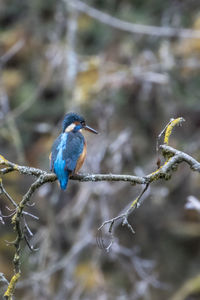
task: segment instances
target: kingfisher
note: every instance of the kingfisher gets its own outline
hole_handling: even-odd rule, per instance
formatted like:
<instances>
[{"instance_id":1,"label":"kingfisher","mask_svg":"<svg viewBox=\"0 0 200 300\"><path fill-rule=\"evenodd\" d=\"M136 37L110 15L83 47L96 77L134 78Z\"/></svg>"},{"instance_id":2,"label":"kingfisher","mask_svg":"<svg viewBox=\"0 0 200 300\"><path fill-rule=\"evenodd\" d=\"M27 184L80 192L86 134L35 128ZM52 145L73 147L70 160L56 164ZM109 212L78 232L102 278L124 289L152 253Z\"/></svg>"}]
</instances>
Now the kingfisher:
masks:
<instances>
[{"instance_id":1,"label":"kingfisher","mask_svg":"<svg viewBox=\"0 0 200 300\"><path fill-rule=\"evenodd\" d=\"M82 166L84 162L86 155L86 144L85 139L82 133L82 130L86 130L95 134L99 133L96 130L86 125L85 119L81 116L76 113L70 112L65 115L62 125L62 132L54 142L52 148L50 156L50 169L56 174L60 184L61 189L65 190L67 187L69 176L77 173Z\"/></svg>"}]
</instances>

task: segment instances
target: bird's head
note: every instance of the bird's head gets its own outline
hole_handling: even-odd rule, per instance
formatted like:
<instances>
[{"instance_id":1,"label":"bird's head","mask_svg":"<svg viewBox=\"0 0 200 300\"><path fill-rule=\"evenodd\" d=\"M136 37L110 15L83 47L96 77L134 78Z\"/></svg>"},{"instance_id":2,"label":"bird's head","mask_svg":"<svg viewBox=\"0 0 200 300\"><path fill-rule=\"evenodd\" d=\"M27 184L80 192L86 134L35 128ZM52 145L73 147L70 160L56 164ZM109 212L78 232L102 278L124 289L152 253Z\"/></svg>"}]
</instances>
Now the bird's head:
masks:
<instances>
[{"instance_id":1,"label":"bird's head","mask_svg":"<svg viewBox=\"0 0 200 300\"><path fill-rule=\"evenodd\" d=\"M78 131L82 129L84 129L93 133L97 134L98 132L92 128L87 125L86 124L85 119L81 116L75 113L67 113L64 118L62 127L63 131L63 132Z\"/></svg>"}]
</instances>

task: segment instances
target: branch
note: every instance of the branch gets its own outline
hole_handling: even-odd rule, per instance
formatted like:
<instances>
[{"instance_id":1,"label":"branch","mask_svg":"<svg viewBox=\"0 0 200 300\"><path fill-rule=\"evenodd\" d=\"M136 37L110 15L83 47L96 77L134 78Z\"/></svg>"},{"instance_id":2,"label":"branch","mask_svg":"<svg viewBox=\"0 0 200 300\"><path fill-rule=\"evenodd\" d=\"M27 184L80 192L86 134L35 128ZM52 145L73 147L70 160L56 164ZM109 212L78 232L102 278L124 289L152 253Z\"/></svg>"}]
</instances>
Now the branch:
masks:
<instances>
[{"instance_id":1,"label":"branch","mask_svg":"<svg viewBox=\"0 0 200 300\"><path fill-rule=\"evenodd\" d=\"M160 37L169 37L167 38L175 37L191 39L200 39L200 30L183 29L168 27L151 26L149 25L135 24L125 21L119 19L96 9L79 0L66 0L64 1L78 11L84 13L92 18L113 28L131 33L136 34L142 34Z\"/></svg>"},{"instance_id":2,"label":"branch","mask_svg":"<svg viewBox=\"0 0 200 300\"><path fill-rule=\"evenodd\" d=\"M182 117L175 119L171 119L169 123L165 127L158 136L157 140L157 144L156 148L162 150L163 155L166 160L167 161L154 172L146 176L142 177L145 181L146 185L139 195L132 203L128 209L123 213L113 218L103 222L103 223L99 228L100 232L97 237L97 241L99 246L109 252L110 247L112 246L113 240L112 232L114 223L119 220L122 220L122 225L126 225L130 229L132 233L135 233L131 225L128 221L128 217L134 210L140 206L142 199L143 195L148 188L150 183L159 179L163 179L168 180L171 178L171 173L176 170L179 163L186 162L190 166L193 171L198 171L200 174L200 163L192 157L185 153L177 150L169 146L168 145L170 136L171 136L173 128L177 125L181 126L184 120ZM110 224L108 231L111 235L111 243L106 247L102 238L101 230L106 224ZM164 134L164 143L166 144L158 146L159 140Z\"/></svg>"},{"instance_id":3,"label":"branch","mask_svg":"<svg viewBox=\"0 0 200 300\"><path fill-rule=\"evenodd\" d=\"M130 207L123 213L109 220L103 222L103 224L97 229L101 232L99 233L101 234L97 235L97 243L100 248L105 250L108 252L110 249L113 243L113 240L112 231L114 223L119 220L122 219L122 226L127 226L134 235L135 233L135 232L133 228L128 221L128 218L131 213L137 208L139 207L141 203L141 199L144 193L145 193L149 186L149 183L147 183L144 188L139 195L132 203ZM101 230L106 224L110 224L108 232L111 234L111 241L109 245L107 246L106 247L102 238L101 231Z\"/></svg>"},{"instance_id":4,"label":"branch","mask_svg":"<svg viewBox=\"0 0 200 300\"><path fill-rule=\"evenodd\" d=\"M140 206L143 194L146 192L151 182L161 179L168 180L177 169L178 164L185 162L189 165L192 170L200 173L200 163L188 154L168 146L169 138L175 125L180 125L184 118L177 118L176 120L172 119L158 137L160 139L163 134L164 136L164 144L159 147L162 151L162 155L164 156L165 160L164 164L155 171L145 176L139 177L139 176L115 174L77 174L70 177L69 179L84 182L93 181L91 182L104 181L117 181L128 182L133 185L137 184L146 185L141 192L126 211L118 216L104 222L99 228L100 231L106 224L110 224L109 229L109 233L112 235L113 226L116 221L122 219L122 225L125 225L134 233L132 226L128 223L128 217L134 210ZM2 178L0 181L0 192L6 196L6 197L14 207L11 214L13 227L17 235L15 240L13 243L15 247L15 253L13 261L14 265L14 270L15 272L9 284L5 295L5 299L11 300L14 292L15 286L21 274L20 263L21 243L24 239L30 249L34 251L27 238L26 233L32 233L25 219L24 215L31 217L38 218L24 210L30 201L33 194L38 189L44 184L48 182L53 182L57 180L56 175L43 170L26 166L21 166L9 161L0 154L0 166L3 166L0 170L0 175L4 175L8 173L16 171L21 174L30 175L36 178L18 205L6 191L2 183ZM108 251L112 244L112 240L110 245L104 249ZM103 240L98 243L104 247ZM4 216L0 215L2 220Z\"/></svg>"},{"instance_id":5,"label":"branch","mask_svg":"<svg viewBox=\"0 0 200 300\"><path fill-rule=\"evenodd\" d=\"M168 172L168 169L177 163L185 162L190 166L193 171L196 171L200 173L200 163L192 157L189 155L181 151L175 149L169 146L165 145L161 145L160 147L164 152L165 153L172 155L172 154L174 155L172 159L171 159L169 164L167 163L164 167L163 165L163 169L165 173Z\"/></svg>"}]
</instances>

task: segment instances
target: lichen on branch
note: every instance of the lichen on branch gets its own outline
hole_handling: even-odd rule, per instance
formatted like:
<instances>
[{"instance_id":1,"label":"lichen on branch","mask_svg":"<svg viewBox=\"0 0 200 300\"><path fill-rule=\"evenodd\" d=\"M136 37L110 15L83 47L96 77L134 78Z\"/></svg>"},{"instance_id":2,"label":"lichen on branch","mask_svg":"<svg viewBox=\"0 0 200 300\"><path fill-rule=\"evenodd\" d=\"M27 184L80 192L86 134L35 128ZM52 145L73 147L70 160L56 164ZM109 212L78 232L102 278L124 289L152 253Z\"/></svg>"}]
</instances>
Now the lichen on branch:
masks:
<instances>
[{"instance_id":1,"label":"lichen on branch","mask_svg":"<svg viewBox=\"0 0 200 300\"><path fill-rule=\"evenodd\" d=\"M19 271L18 273L14 274L10 281L10 282L6 291L4 295L4 296L6 300L12 300L12 296L14 295L14 292L16 284L19 279L21 274L20 273Z\"/></svg>"}]
</instances>

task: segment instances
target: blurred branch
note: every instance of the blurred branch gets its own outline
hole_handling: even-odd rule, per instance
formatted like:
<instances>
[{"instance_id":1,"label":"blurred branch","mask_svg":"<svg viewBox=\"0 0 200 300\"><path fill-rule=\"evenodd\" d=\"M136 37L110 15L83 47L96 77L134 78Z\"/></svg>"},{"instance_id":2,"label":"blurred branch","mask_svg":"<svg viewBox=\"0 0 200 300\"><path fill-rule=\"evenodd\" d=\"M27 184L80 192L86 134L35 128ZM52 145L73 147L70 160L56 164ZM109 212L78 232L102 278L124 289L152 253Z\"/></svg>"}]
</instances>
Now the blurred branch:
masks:
<instances>
[{"instance_id":1,"label":"blurred branch","mask_svg":"<svg viewBox=\"0 0 200 300\"><path fill-rule=\"evenodd\" d=\"M165 163L155 171L145 176L140 177L140 176L108 174L80 174L72 175L70 179L84 182L93 181L91 182L104 181L120 181L129 182L133 185L138 184L145 184L144 188L125 213L106 221L100 226L100 230L105 224L110 224L109 231L112 235L112 231L115 221L122 219L122 225L126 225L134 233L132 226L128 223L128 217L141 203L143 195L148 188L151 182L161 179L167 180L171 178L171 173L177 170L178 164L185 162L190 166L192 170L200 173L200 163L188 154L168 146L169 138L175 125L180 125L184 118L171 119L159 136L159 138L164 134L164 144L159 146L162 151L162 154L165 159ZM10 197L4 188L1 180L1 184L0 189L1 193L5 194L8 199L14 207L12 211L12 221L13 227L17 235L15 240L13 243L15 247L15 253L13 261L15 269L15 272L10 282L7 290L5 294L5 299L12 299L16 283L19 278L21 273L20 264L21 243L24 239L30 249L35 250L30 245L26 235L26 231L31 232L24 218L24 213L34 218L35 216L24 211L25 208L35 191L48 182L53 182L57 180L56 175L42 170L26 166L21 166L9 161L0 155L0 166L3 166L0 170L0 176L10 172L17 171L21 174L30 175L37 178L36 179L18 204ZM109 244L108 250L110 248Z\"/></svg>"},{"instance_id":2,"label":"blurred branch","mask_svg":"<svg viewBox=\"0 0 200 300\"><path fill-rule=\"evenodd\" d=\"M192 295L199 295L200 291L200 276L198 273L198 275L192 278L187 280L174 295L169 299L171 300L180 300L192 299Z\"/></svg>"},{"instance_id":3,"label":"blurred branch","mask_svg":"<svg viewBox=\"0 0 200 300\"><path fill-rule=\"evenodd\" d=\"M3 68L10 59L20 51L23 47L25 43L26 42L22 39L21 39L15 43L7 52L0 57L0 101L2 108L2 117L8 116L7 115L10 109L9 100L6 90L5 90L2 78L2 74ZM8 127L12 137L12 139L16 149L17 157L20 162L20 163L24 163L24 154L21 136L14 118L13 119L13 115L11 115L9 120L7 120Z\"/></svg>"},{"instance_id":4,"label":"blurred branch","mask_svg":"<svg viewBox=\"0 0 200 300\"><path fill-rule=\"evenodd\" d=\"M142 34L155 36L160 37L174 37L192 39L200 39L200 30L183 29L168 27L151 26L149 25L135 24L125 21L119 19L96 9L79 0L65 0L68 4L78 11L84 13L92 18L113 28L131 33L136 34Z\"/></svg>"},{"instance_id":5,"label":"blurred branch","mask_svg":"<svg viewBox=\"0 0 200 300\"><path fill-rule=\"evenodd\" d=\"M32 106L37 100L42 93L49 82L54 72L54 70L50 70L50 68L48 72L46 72L38 86L33 94L31 94L29 98L25 101L23 102L17 107L11 111L9 111L6 115L4 119L0 120L0 124L1 126L5 123L11 122L10 121L10 119L15 119L32 107Z\"/></svg>"},{"instance_id":6,"label":"blurred branch","mask_svg":"<svg viewBox=\"0 0 200 300\"><path fill-rule=\"evenodd\" d=\"M77 10L72 7L68 7L67 29L67 33L66 42L67 43L66 48L66 55L65 53L66 61L66 83L71 92L72 91L76 79L78 68L78 61L76 51L76 40L78 24L78 14Z\"/></svg>"},{"instance_id":7,"label":"blurred branch","mask_svg":"<svg viewBox=\"0 0 200 300\"><path fill-rule=\"evenodd\" d=\"M91 234L90 233L86 234L83 231L83 238L77 241L66 255L60 260L49 267L44 271L43 271L36 273L29 278L24 280L18 284L19 289L20 288L26 286L30 286L35 281L40 281L49 277L53 274L61 270L66 268L70 266L69 262L83 250L87 245L91 243L93 238Z\"/></svg>"},{"instance_id":8,"label":"blurred branch","mask_svg":"<svg viewBox=\"0 0 200 300\"><path fill-rule=\"evenodd\" d=\"M26 42L22 39L21 39L15 43L7 52L0 57L0 68L1 68L18 52L22 49L25 43Z\"/></svg>"},{"instance_id":9,"label":"blurred branch","mask_svg":"<svg viewBox=\"0 0 200 300\"><path fill-rule=\"evenodd\" d=\"M0 119L0 125L2 126L7 123L13 133L13 138L15 143L16 143L18 151L18 155L20 158L20 153L22 153L22 147L20 139L20 135L19 131L18 131L15 123L15 119L32 107L32 106L37 100L42 93L52 77L55 70L56 69L53 69L49 68L38 85L34 93L32 93L28 99L27 99L14 109L11 111L9 110L8 99L7 93L4 91L1 77L2 69L7 62L19 51L24 47L25 41L22 39L17 42L4 54L0 57L0 99L2 103L6 103L8 105L4 105L6 109L3 113L4 118ZM21 161L24 160L20 159Z\"/></svg>"}]
</instances>

